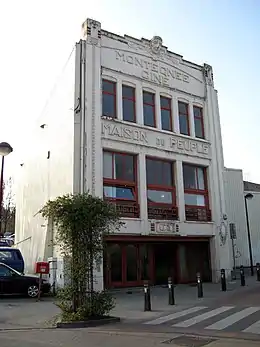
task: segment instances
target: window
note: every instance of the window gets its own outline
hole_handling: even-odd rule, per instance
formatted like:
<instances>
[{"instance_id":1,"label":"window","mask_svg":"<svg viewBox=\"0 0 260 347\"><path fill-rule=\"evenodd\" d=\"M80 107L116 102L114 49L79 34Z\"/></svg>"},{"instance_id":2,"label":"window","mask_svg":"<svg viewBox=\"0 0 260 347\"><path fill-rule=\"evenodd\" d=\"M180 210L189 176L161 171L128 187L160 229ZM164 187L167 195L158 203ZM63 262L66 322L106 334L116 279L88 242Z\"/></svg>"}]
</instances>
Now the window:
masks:
<instances>
[{"instance_id":1,"label":"window","mask_svg":"<svg viewBox=\"0 0 260 347\"><path fill-rule=\"evenodd\" d=\"M115 153L104 151L103 154L103 197L117 204L119 209L121 208L123 216L134 217L139 217L137 190L136 169L136 156L130 154L122 153ZM133 204L129 208L124 204Z\"/></svg>"},{"instance_id":2,"label":"window","mask_svg":"<svg viewBox=\"0 0 260 347\"><path fill-rule=\"evenodd\" d=\"M156 127L155 114L155 95L151 93L143 91L143 109L144 125L146 125L152 127Z\"/></svg>"},{"instance_id":3,"label":"window","mask_svg":"<svg viewBox=\"0 0 260 347\"><path fill-rule=\"evenodd\" d=\"M195 129L195 136L198 138L204 138L204 132L203 115L202 108L195 106L193 108L194 119Z\"/></svg>"},{"instance_id":4,"label":"window","mask_svg":"<svg viewBox=\"0 0 260 347\"><path fill-rule=\"evenodd\" d=\"M8 268L4 266L0 266L0 277L8 277L12 276L13 272Z\"/></svg>"},{"instance_id":5,"label":"window","mask_svg":"<svg viewBox=\"0 0 260 347\"><path fill-rule=\"evenodd\" d=\"M172 123L171 104L171 100L170 98L162 97L161 95L160 99L161 111L161 125L163 130L173 131L172 130Z\"/></svg>"},{"instance_id":6,"label":"window","mask_svg":"<svg viewBox=\"0 0 260 347\"><path fill-rule=\"evenodd\" d=\"M129 86L123 85L122 87L122 91L123 109L123 120L131 122L136 122L135 102L135 88Z\"/></svg>"},{"instance_id":7,"label":"window","mask_svg":"<svg viewBox=\"0 0 260 347\"><path fill-rule=\"evenodd\" d=\"M177 214L175 194L174 173L173 163L171 162L158 159L147 158L146 161L147 194L148 208L148 219L177 219Z\"/></svg>"},{"instance_id":8,"label":"window","mask_svg":"<svg viewBox=\"0 0 260 347\"><path fill-rule=\"evenodd\" d=\"M208 194L206 176L206 168L200 167L184 164L183 167L184 194L186 210L186 220L202 220L207 221L211 219L209 212L208 201Z\"/></svg>"},{"instance_id":9,"label":"window","mask_svg":"<svg viewBox=\"0 0 260 347\"><path fill-rule=\"evenodd\" d=\"M180 133L186 135L190 135L189 124L189 119L188 104L187 104L183 102L178 102L179 121Z\"/></svg>"},{"instance_id":10,"label":"window","mask_svg":"<svg viewBox=\"0 0 260 347\"><path fill-rule=\"evenodd\" d=\"M102 116L107 117L116 118L116 83L111 81L106 80L102 80Z\"/></svg>"}]
</instances>

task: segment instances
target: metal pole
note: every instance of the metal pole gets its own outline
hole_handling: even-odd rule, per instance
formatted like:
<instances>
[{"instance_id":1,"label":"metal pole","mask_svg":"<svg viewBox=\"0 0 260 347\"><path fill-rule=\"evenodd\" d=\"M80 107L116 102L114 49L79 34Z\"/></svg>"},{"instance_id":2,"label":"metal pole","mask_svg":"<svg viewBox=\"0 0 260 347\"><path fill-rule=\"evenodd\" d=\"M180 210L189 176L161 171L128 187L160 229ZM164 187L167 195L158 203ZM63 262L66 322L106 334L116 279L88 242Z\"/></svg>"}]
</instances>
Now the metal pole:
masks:
<instances>
[{"instance_id":1,"label":"metal pole","mask_svg":"<svg viewBox=\"0 0 260 347\"><path fill-rule=\"evenodd\" d=\"M202 298L203 296L203 289L201 277L200 273L198 271L197 276L197 284L198 298Z\"/></svg>"},{"instance_id":2,"label":"metal pole","mask_svg":"<svg viewBox=\"0 0 260 347\"><path fill-rule=\"evenodd\" d=\"M4 156L2 156L1 172L0 181L0 235L1 237L2 229L2 219L3 205L3 201L4 185Z\"/></svg>"},{"instance_id":3,"label":"metal pole","mask_svg":"<svg viewBox=\"0 0 260 347\"><path fill-rule=\"evenodd\" d=\"M168 301L169 305L175 305L174 289L174 285L171 277L169 277L168 280L168 291L169 289L168 298L169 300Z\"/></svg>"},{"instance_id":4,"label":"metal pole","mask_svg":"<svg viewBox=\"0 0 260 347\"><path fill-rule=\"evenodd\" d=\"M240 266L240 274L241 286L245 286L245 280L244 267L242 266Z\"/></svg>"},{"instance_id":5,"label":"metal pole","mask_svg":"<svg viewBox=\"0 0 260 347\"><path fill-rule=\"evenodd\" d=\"M248 240L249 252L250 260L250 264L251 276L254 276L254 271L253 260L252 251L251 238L250 231L249 218L248 213L247 200L245 196L245 204L246 218L247 228Z\"/></svg>"},{"instance_id":6,"label":"metal pole","mask_svg":"<svg viewBox=\"0 0 260 347\"><path fill-rule=\"evenodd\" d=\"M257 277L257 281L260 281L260 264L258 263L256 263L256 269Z\"/></svg>"},{"instance_id":7,"label":"metal pole","mask_svg":"<svg viewBox=\"0 0 260 347\"><path fill-rule=\"evenodd\" d=\"M226 291L227 290L226 279L225 273L225 269L221 269L221 287L222 291Z\"/></svg>"},{"instance_id":8,"label":"metal pole","mask_svg":"<svg viewBox=\"0 0 260 347\"><path fill-rule=\"evenodd\" d=\"M151 311L151 302L150 289L148 281L144 281L144 311Z\"/></svg>"},{"instance_id":9,"label":"metal pole","mask_svg":"<svg viewBox=\"0 0 260 347\"><path fill-rule=\"evenodd\" d=\"M235 280L236 280L236 265L235 250L235 245L233 237L232 239L231 237L232 247L233 263L233 270L232 279Z\"/></svg>"}]
</instances>

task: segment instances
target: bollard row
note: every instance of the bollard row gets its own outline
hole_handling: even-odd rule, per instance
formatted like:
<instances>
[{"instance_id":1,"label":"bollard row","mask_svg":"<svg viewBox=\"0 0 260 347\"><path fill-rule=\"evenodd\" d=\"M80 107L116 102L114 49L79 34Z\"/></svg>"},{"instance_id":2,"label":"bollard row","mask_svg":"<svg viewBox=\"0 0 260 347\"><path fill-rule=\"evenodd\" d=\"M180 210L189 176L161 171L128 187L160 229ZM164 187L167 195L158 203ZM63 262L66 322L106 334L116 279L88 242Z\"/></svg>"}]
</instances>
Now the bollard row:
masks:
<instances>
[{"instance_id":1,"label":"bollard row","mask_svg":"<svg viewBox=\"0 0 260 347\"><path fill-rule=\"evenodd\" d=\"M146 281L144 283L144 311L151 311L151 292L150 288L149 283L150 282ZM171 305L175 305L175 300L174 285L173 281L171 277L169 277L168 280L168 304ZM197 294L198 298L203 298L203 285L201 275L199 272L196 275L197 281L196 279L197 285ZM221 289L223 292L227 291L227 283L225 269L221 269ZM240 278L241 286L245 286L246 284L244 267L240 265ZM257 263L256 265L257 281L259 281L260 283L260 263Z\"/></svg>"}]
</instances>

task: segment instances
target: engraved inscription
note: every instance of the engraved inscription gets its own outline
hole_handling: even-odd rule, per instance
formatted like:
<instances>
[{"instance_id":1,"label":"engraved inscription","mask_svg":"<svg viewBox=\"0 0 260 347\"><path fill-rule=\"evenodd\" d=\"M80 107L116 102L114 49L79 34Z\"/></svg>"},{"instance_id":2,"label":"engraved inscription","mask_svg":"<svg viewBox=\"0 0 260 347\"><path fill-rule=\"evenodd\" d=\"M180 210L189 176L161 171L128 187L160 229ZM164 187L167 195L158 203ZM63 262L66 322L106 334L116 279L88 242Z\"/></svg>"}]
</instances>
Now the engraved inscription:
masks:
<instances>
[{"instance_id":1,"label":"engraved inscription","mask_svg":"<svg viewBox=\"0 0 260 347\"><path fill-rule=\"evenodd\" d=\"M104 124L103 122L102 127L102 135L108 135L117 138L123 138L129 140L133 140L139 142L147 143L148 144L147 134L145 131L132 129L130 128L116 125Z\"/></svg>"},{"instance_id":2,"label":"engraved inscription","mask_svg":"<svg viewBox=\"0 0 260 347\"><path fill-rule=\"evenodd\" d=\"M116 59L121 61L127 64L133 65L141 70L141 78L148 81L153 82L157 84L165 86L169 86L170 80L178 80L189 84L189 76L184 73L168 67L162 65L158 62L154 62L154 61L135 56L131 54L123 52L116 51Z\"/></svg>"},{"instance_id":3,"label":"engraved inscription","mask_svg":"<svg viewBox=\"0 0 260 347\"><path fill-rule=\"evenodd\" d=\"M110 138L114 140L122 140L126 142L133 143L139 143L139 144L164 150L166 150L174 152L194 155L199 154L203 156L209 156L210 145L207 143L194 140L171 135L162 134L158 136L154 131L148 131L140 129L133 127L116 124L111 123L111 124L103 122L102 125L102 138Z\"/></svg>"}]
</instances>

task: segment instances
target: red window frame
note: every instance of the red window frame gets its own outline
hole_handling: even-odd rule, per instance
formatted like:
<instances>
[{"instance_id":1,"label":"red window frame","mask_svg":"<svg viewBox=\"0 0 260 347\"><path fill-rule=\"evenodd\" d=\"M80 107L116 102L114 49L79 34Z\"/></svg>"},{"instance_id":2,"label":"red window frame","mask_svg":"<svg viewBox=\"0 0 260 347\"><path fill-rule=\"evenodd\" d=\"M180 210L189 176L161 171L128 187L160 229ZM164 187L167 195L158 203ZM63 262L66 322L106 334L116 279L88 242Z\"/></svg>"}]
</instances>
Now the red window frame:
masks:
<instances>
[{"instance_id":1,"label":"red window frame","mask_svg":"<svg viewBox=\"0 0 260 347\"><path fill-rule=\"evenodd\" d=\"M146 159L146 163L147 165L147 160L162 162L166 162L170 164L171 164L173 180L173 184L172 186L156 184L149 184L147 180L147 191L149 190L162 191L171 192L172 194L172 203L165 203L153 202L149 202L147 201L148 205L152 206L152 205L168 207L170 206L172 207L176 207L176 193L175 180L174 171L175 173L174 166L174 162L167 160L159 158L151 157L147 156ZM147 195L147 199L148 201L148 193ZM146 178L147 179L147 175Z\"/></svg>"},{"instance_id":2,"label":"red window frame","mask_svg":"<svg viewBox=\"0 0 260 347\"><path fill-rule=\"evenodd\" d=\"M122 152L105 150L104 149L103 154L108 153L112 154L113 162L114 164L114 155L118 154L124 156L130 156L133 158L134 172L134 182L120 179L107 178L103 177L103 187L108 186L112 187L127 188L132 189L133 195L134 195L134 199L133 200L121 198L106 198L107 200L114 201L122 201L132 203L138 203L138 195L137 174L137 157L135 154ZM112 177L114 177L114 175L115 165L112 165Z\"/></svg>"},{"instance_id":3,"label":"red window frame","mask_svg":"<svg viewBox=\"0 0 260 347\"><path fill-rule=\"evenodd\" d=\"M200 121L202 130L202 137L197 136L196 133L196 127L195 130L195 137L205 139L204 125L203 114L203 109L201 107L194 105L193 108L194 120L196 119ZM197 109L199 110L199 114L201 114L199 116L195 115L195 114L194 110Z\"/></svg>"},{"instance_id":4,"label":"red window frame","mask_svg":"<svg viewBox=\"0 0 260 347\"><path fill-rule=\"evenodd\" d=\"M185 116L186 118L187 126L188 130L188 134L183 134L183 135L190 136L190 130L189 113L189 104L182 101L178 101L178 109L179 123L180 125L180 114L182 117ZM180 113L180 109L179 105L181 104L185 105L186 114L185 112L185 114L181 113ZM181 131L179 132L182 134Z\"/></svg>"},{"instance_id":5,"label":"red window frame","mask_svg":"<svg viewBox=\"0 0 260 347\"><path fill-rule=\"evenodd\" d=\"M117 96L116 86L116 82L105 79L102 79L102 95L105 94L113 96L114 102L114 110L115 114L114 114L113 118L117 118L117 106L116 102ZM112 93L104 90L103 87L103 82L109 83L109 84L113 85L113 91ZM107 117L107 116L103 114L103 107L102 110L102 115L103 117Z\"/></svg>"},{"instance_id":6,"label":"red window frame","mask_svg":"<svg viewBox=\"0 0 260 347\"><path fill-rule=\"evenodd\" d=\"M122 117L123 115L123 120L126 121L134 123L136 123L136 89L133 87L128 85L124 85L123 83L122 88L122 100L129 100L133 102L134 106L134 119L133 121L127 120L124 119L124 113L123 113ZM128 96L124 96L123 93L124 87L129 88L133 90L133 98L132 98Z\"/></svg>"},{"instance_id":7,"label":"red window frame","mask_svg":"<svg viewBox=\"0 0 260 347\"><path fill-rule=\"evenodd\" d=\"M161 111L164 110L169 111L170 117L170 129L163 129L162 127L162 130L171 131L173 130L172 117L172 110L171 103L172 99L167 97L161 96L160 95L160 103ZM167 100L168 104L169 107L162 106L162 102L161 101L163 99ZM161 113L161 120L162 118L162 111ZM161 123L162 125L162 120Z\"/></svg>"},{"instance_id":8,"label":"red window frame","mask_svg":"<svg viewBox=\"0 0 260 347\"><path fill-rule=\"evenodd\" d=\"M150 125L146 125L145 123L145 119L143 119L144 125L152 127L156 128L156 118L155 101L155 94L151 92L145 91L144 89L143 94L143 108L144 106L145 105L152 106L153 112L153 118L154 124L152 126ZM152 97L152 103L146 102L145 103L144 96L146 94L151 95Z\"/></svg>"},{"instance_id":9,"label":"red window frame","mask_svg":"<svg viewBox=\"0 0 260 347\"><path fill-rule=\"evenodd\" d=\"M196 170L196 176L197 186L199 186L198 183L198 172L197 174L198 169L202 169L203 171L204 187L203 191L202 189L197 189L185 188L185 184L184 177L183 175L184 194L187 194L200 195L204 196L205 204L205 206L191 205L186 205L185 203L185 206L200 209L209 209L209 196L208 192L207 173L207 168L205 167L195 165L191 164L183 163L183 169L185 165L193 168Z\"/></svg>"}]
</instances>

